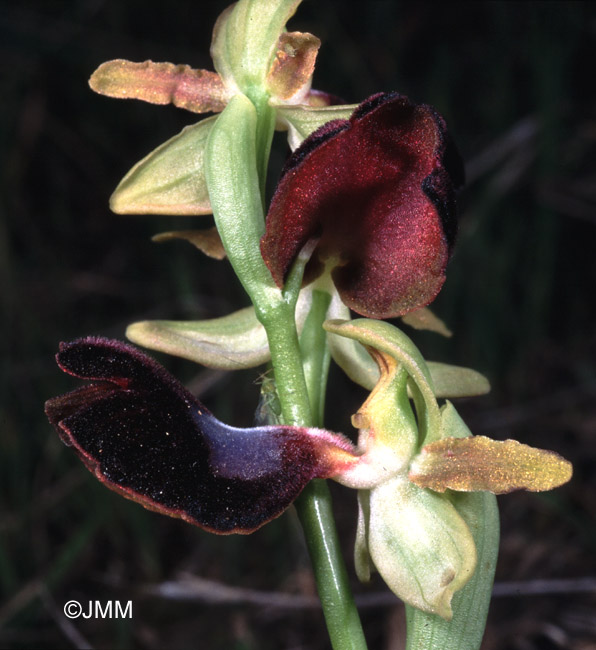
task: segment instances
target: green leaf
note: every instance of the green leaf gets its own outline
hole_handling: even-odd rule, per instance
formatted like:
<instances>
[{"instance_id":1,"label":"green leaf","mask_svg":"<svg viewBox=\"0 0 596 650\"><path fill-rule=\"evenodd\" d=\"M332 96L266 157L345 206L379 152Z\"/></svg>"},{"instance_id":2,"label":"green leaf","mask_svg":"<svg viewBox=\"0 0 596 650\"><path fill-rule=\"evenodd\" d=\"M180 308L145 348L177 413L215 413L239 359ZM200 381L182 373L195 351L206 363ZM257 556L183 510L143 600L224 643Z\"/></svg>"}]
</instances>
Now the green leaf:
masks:
<instances>
[{"instance_id":1,"label":"green leaf","mask_svg":"<svg viewBox=\"0 0 596 650\"><path fill-rule=\"evenodd\" d=\"M228 88L236 88L253 99L252 91L256 89L259 94L265 90L265 82L278 46L278 40L284 29L286 23L295 12L301 0L241 0L226 9L219 17L214 28L211 54L215 68Z\"/></svg>"},{"instance_id":2,"label":"green leaf","mask_svg":"<svg viewBox=\"0 0 596 650\"><path fill-rule=\"evenodd\" d=\"M450 501L445 497L418 487L403 477L397 477L371 490L370 496L369 549L372 561L391 590L408 604L429 613L436 614L447 620L452 616L451 601L453 594L464 586L473 574L476 563L476 552L473 537L467 525Z\"/></svg>"},{"instance_id":3,"label":"green leaf","mask_svg":"<svg viewBox=\"0 0 596 650\"><path fill-rule=\"evenodd\" d=\"M345 120L349 118L358 105L338 105L315 108L306 106L277 106L278 121L288 129L288 141L292 150L296 149L309 135L328 122L334 120Z\"/></svg>"},{"instance_id":4,"label":"green leaf","mask_svg":"<svg viewBox=\"0 0 596 650\"><path fill-rule=\"evenodd\" d=\"M205 179L204 162L204 153L207 140L217 118L211 117L183 129L180 133L161 145L134 166L119 183L110 200L110 207L115 213L122 214L201 215L212 213Z\"/></svg>"}]
</instances>

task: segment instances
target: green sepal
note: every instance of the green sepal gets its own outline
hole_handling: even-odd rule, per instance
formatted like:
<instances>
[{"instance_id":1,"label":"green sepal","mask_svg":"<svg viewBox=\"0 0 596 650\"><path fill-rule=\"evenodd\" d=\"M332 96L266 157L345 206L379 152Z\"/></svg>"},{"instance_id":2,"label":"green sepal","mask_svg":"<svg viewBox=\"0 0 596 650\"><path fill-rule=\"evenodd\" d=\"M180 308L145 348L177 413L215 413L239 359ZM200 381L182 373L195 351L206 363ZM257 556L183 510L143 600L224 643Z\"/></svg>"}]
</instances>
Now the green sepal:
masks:
<instances>
[{"instance_id":1,"label":"green sepal","mask_svg":"<svg viewBox=\"0 0 596 650\"><path fill-rule=\"evenodd\" d=\"M216 227L205 229L200 229L184 230L163 232L152 236L151 240L157 243L161 243L173 240L183 240L189 242L199 250L212 259L223 260L227 256Z\"/></svg>"},{"instance_id":2,"label":"green sepal","mask_svg":"<svg viewBox=\"0 0 596 650\"><path fill-rule=\"evenodd\" d=\"M324 328L329 332L355 340L383 356L389 357L402 365L408 374L410 379L409 386L416 408L419 420L420 442L429 442L438 438L440 434L440 415L434 392L430 372L422 355L408 336L388 322L363 318L350 321L336 320L329 320L324 323Z\"/></svg>"},{"instance_id":3,"label":"green sepal","mask_svg":"<svg viewBox=\"0 0 596 650\"><path fill-rule=\"evenodd\" d=\"M228 370L235 370L255 367L270 361L270 353L265 329L257 318L253 307L248 307L223 317L198 321L172 321L164 320L142 321L130 324L126 331L127 338L137 344L147 348L190 360L207 367ZM296 324L298 331L302 330L312 302L312 292L306 291L301 294L296 307Z\"/></svg>"},{"instance_id":4,"label":"green sepal","mask_svg":"<svg viewBox=\"0 0 596 650\"><path fill-rule=\"evenodd\" d=\"M482 374L472 369L438 362L426 361L426 365L431 377L434 394L436 398L454 398L484 395L490 391L490 383ZM379 380L379 370L377 365L361 343L354 339L344 337L329 331L327 336L332 357L350 379L368 390L372 390ZM334 297L330 311L330 316L334 319L348 320L350 316L349 310L339 299Z\"/></svg>"},{"instance_id":5,"label":"green sepal","mask_svg":"<svg viewBox=\"0 0 596 650\"><path fill-rule=\"evenodd\" d=\"M471 577L476 565L476 551L473 537L467 524L447 497L422 489L411 483L404 477L398 476L370 491L370 519L368 525L368 546L372 562L392 591L408 604L428 613L438 615L447 620L452 617L451 600L455 592L462 588Z\"/></svg>"},{"instance_id":6,"label":"green sepal","mask_svg":"<svg viewBox=\"0 0 596 650\"><path fill-rule=\"evenodd\" d=\"M330 121L339 119L346 120L351 116L357 105L341 105L321 107L316 108L303 105L293 106L281 105L277 106L278 128L287 128L288 132L288 143L292 150L295 150L306 138L323 125Z\"/></svg>"},{"instance_id":7,"label":"green sepal","mask_svg":"<svg viewBox=\"0 0 596 650\"><path fill-rule=\"evenodd\" d=\"M492 587L497 560L499 541L499 517L496 497L489 493L453 493L449 496L456 509L466 523L474 539L477 557L477 566L471 578L453 597L451 605L454 616L449 621L406 604L407 638L405 650L479 650L483 638L487 615L492 593Z\"/></svg>"},{"instance_id":8,"label":"green sepal","mask_svg":"<svg viewBox=\"0 0 596 650\"><path fill-rule=\"evenodd\" d=\"M253 99L253 90L260 94L264 91L267 76L273 59L277 50L278 40L284 29L286 23L295 12L301 0L241 0L226 9L219 17L214 28L211 54L215 68L228 88L239 90Z\"/></svg>"},{"instance_id":9,"label":"green sepal","mask_svg":"<svg viewBox=\"0 0 596 650\"><path fill-rule=\"evenodd\" d=\"M185 128L178 134L158 147L139 162L126 174L110 198L110 207L115 213L122 214L202 215L212 213L205 179L204 162L204 152L208 137L217 118L211 117Z\"/></svg>"},{"instance_id":10,"label":"green sepal","mask_svg":"<svg viewBox=\"0 0 596 650\"><path fill-rule=\"evenodd\" d=\"M486 394L490 392L490 384L487 378L477 371L472 369L439 362L427 361L427 365L431 375L434 386L434 390L436 398L454 398L478 396Z\"/></svg>"},{"instance_id":11,"label":"green sepal","mask_svg":"<svg viewBox=\"0 0 596 650\"><path fill-rule=\"evenodd\" d=\"M270 356L265 331L256 318L253 307L249 307L223 317L199 321L176 321L160 320L136 322L127 327L126 336L132 342L147 348L187 359L208 367L229 370L251 368L267 362Z\"/></svg>"}]
</instances>

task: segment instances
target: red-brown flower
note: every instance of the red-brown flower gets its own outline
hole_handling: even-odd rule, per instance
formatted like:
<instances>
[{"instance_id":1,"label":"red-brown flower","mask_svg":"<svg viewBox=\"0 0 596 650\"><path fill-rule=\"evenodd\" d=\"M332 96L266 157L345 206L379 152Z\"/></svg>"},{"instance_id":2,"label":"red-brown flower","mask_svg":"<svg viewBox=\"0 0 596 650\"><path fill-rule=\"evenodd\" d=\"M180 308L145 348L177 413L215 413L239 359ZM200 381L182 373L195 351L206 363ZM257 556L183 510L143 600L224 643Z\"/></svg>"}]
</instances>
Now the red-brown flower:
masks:
<instances>
[{"instance_id":1,"label":"red-brown flower","mask_svg":"<svg viewBox=\"0 0 596 650\"><path fill-rule=\"evenodd\" d=\"M45 406L46 414L64 442L75 450L89 470L109 488L149 509L179 518L215 533L250 533L283 512L312 478L329 478L357 461L350 443L341 436L322 430L278 425L242 429L231 427L219 421L171 375L152 359L135 348L122 342L98 337L88 337L60 345L57 362L65 372L91 382L67 394L48 400Z\"/></svg>"},{"instance_id":2,"label":"red-brown flower","mask_svg":"<svg viewBox=\"0 0 596 650\"><path fill-rule=\"evenodd\" d=\"M359 106L348 120L335 120L318 129L293 153L284 170L267 215L266 232L261 241L262 255L277 284L281 287L298 253L310 239L319 238L316 251L307 268L306 281L312 280L322 273L326 265L332 268L333 280L345 304L358 313L372 318L387 318L401 315L430 303L438 293L445 279L445 268L454 242L456 229L455 190L463 181L463 165L448 135L443 118L430 106L412 104L409 99L396 93L381 93L371 97Z\"/></svg>"}]
</instances>

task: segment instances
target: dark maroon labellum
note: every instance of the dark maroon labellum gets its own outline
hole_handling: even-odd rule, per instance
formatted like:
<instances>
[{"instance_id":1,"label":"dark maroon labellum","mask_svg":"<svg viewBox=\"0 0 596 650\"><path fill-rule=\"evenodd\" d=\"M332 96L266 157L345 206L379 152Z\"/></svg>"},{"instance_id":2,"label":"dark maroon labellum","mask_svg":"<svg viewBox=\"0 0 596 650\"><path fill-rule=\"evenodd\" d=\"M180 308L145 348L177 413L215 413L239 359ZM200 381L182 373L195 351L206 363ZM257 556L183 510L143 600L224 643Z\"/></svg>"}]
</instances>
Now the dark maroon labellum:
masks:
<instances>
[{"instance_id":1,"label":"dark maroon labellum","mask_svg":"<svg viewBox=\"0 0 596 650\"><path fill-rule=\"evenodd\" d=\"M277 284L281 287L297 254L310 239L318 238L318 244L304 277L308 282L322 273L326 263L331 265L333 280L345 304L358 313L372 318L385 318L402 315L432 302L445 280L445 268L454 242L456 229L455 188L463 182L463 166L440 115L430 106L416 105L397 93L380 93L363 102L348 120L335 120L315 131L290 157L274 195L267 217L266 231L261 241L262 255Z\"/></svg>"},{"instance_id":2,"label":"dark maroon labellum","mask_svg":"<svg viewBox=\"0 0 596 650\"><path fill-rule=\"evenodd\" d=\"M61 344L56 358L61 369L70 374L93 382L70 393L46 401L45 412L64 442L74 448L89 470L110 488L150 509L182 519L215 533L250 533L283 512L312 478L330 475L329 452L333 445L301 428L278 426L237 429L221 423L168 372L148 356L121 342L95 336Z\"/></svg>"}]
</instances>

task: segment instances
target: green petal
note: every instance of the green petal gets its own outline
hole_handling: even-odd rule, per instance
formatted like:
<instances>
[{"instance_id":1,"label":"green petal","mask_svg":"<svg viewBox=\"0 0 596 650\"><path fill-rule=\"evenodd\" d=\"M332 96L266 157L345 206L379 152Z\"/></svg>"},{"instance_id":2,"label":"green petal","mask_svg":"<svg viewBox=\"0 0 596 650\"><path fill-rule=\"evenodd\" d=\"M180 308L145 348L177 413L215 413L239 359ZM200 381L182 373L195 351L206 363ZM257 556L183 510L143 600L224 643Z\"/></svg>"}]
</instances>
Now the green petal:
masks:
<instances>
[{"instance_id":1,"label":"green petal","mask_svg":"<svg viewBox=\"0 0 596 650\"><path fill-rule=\"evenodd\" d=\"M442 493L447 489L466 492L479 491L487 491L496 494L503 494L522 489L535 492L551 490L569 481L572 475L572 467L570 463L554 452L530 447L514 440L496 441L483 436L463 438L446 438L426 445L412 463L409 478L416 484Z\"/></svg>"},{"instance_id":2,"label":"green petal","mask_svg":"<svg viewBox=\"0 0 596 650\"><path fill-rule=\"evenodd\" d=\"M204 174L204 152L207 139L217 117L211 117L183 129L180 133L161 145L134 166L119 183L110 200L110 209L119 214L156 214L179 215L199 215L212 213Z\"/></svg>"},{"instance_id":3,"label":"green petal","mask_svg":"<svg viewBox=\"0 0 596 650\"><path fill-rule=\"evenodd\" d=\"M424 611L438 615L448 620L452 617L451 602L453 594L464 586L473 574L476 563L476 552L473 537L466 523L447 498L420 488L400 476L373 489L370 496L369 548L372 560L382 577L393 592L408 604Z\"/></svg>"}]
</instances>

